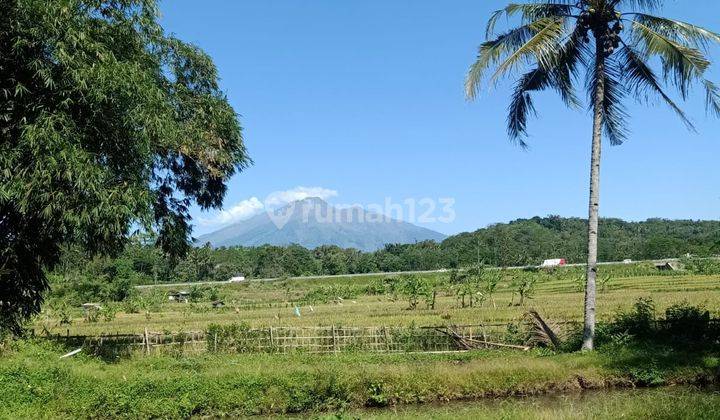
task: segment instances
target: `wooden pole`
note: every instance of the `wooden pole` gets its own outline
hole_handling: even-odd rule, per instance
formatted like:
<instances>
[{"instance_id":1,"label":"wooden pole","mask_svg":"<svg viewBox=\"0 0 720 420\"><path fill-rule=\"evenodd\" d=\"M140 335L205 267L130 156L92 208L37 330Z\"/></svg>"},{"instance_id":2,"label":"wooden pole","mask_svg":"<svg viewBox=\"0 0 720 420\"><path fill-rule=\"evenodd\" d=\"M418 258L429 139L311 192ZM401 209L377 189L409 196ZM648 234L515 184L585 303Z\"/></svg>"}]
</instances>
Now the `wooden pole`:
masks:
<instances>
[{"instance_id":1,"label":"wooden pole","mask_svg":"<svg viewBox=\"0 0 720 420\"><path fill-rule=\"evenodd\" d=\"M337 349L336 334L335 328L334 324L331 328L333 344L333 352L337 352Z\"/></svg>"},{"instance_id":2,"label":"wooden pole","mask_svg":"<svg viewBox=\"0 0 720 420\"><path fill-rule=\"evenodd\" d=\"M146 354L150 355L150 348L149 335L147 327L144 330L144 340L145 342Z\"/></svg>"},{"instance_id":3,"label":"wooden pole","mask_svg":"<svg viewBox=\"0 0 720 420\"><path fill-rule=\"evenodd\" d=\"M385 326L383 326L383 331L386 343L386 350L389 351L391 350L391 344L387 329L387 327Z\"/></svg>"}]
</instances>

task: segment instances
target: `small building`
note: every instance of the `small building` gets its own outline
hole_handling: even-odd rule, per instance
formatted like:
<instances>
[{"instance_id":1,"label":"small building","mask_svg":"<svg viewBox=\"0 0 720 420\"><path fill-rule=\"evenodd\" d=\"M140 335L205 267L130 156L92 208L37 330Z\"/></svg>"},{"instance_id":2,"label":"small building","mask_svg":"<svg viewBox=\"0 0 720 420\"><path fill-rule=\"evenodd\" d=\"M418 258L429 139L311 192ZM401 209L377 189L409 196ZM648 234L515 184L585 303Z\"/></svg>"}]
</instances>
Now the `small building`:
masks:
<instances>
[{"instance_id":1,"label":"small building","mask_svg":"<svg viewBox=\"0 0 720 420\"><path fill-rule=\"evenodd\" d=\"M190 294L189 292L185 291L181 291L177 292L173 291L168 294L168 300L171 301L182 303L188 302Z\"/></svg>"},{"instance_id":2,"label":"small building","mask_svg":"<svg viewBox=\"0 0 720 420\"><path fill-rule=\"evenodd\" d=\"M667 261L663 262L656 262L654 267L660 271L676 271L680 269L680 266L678 262L674 261Z\"/></svg>"},{"instance_id":3,"label":"small building","mask_svg":"<svg viewBox=\"0 0 720 420\"><path fill-rule=\"evenodd\" d=\"M232 276L228 281L230 283L236 283L243 282L246 280L244 276L242 275Z\"/></svg>"}]
</instances>

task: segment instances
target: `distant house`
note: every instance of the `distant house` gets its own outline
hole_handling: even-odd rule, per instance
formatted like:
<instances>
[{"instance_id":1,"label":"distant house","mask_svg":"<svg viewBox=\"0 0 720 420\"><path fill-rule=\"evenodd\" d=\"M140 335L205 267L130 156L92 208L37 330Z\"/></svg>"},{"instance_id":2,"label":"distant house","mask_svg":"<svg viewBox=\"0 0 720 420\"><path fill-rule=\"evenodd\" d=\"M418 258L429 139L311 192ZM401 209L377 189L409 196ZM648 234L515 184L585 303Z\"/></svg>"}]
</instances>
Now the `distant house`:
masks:
<instances>
[{"instance_id":1,"label":"distant house","mask_svg":"<svg viewBox=\"0 0 720 420\"><path fill-rule=\"evenodd\" d=\"M230 283L244 282L246 280L244 276L243 275L240 275L232 277L227 281Z\"/></svg>"},{"instance_id":2,"label":"distant house","mask_svg":"<svg viewBox=\"0 0 720 420\"><path fill-rule=\"evenodd\" d=\"M168 294L168 300L180 303L188 302L190 294L189 292L185 291L179 291L177 292L173 291Z\"/></svg>"},{"instance_id":3,"label":"distant house","mask_svg":"<svg viewBox=\"0 0 720 420\"><path fill-rule=\"evenodd\" d=\"M674 261L669 261L665 262L656 262L655 265L656 269L660 271L676 271L680 269L680 265L678 262Z\"/></svg>"}]
</instances>

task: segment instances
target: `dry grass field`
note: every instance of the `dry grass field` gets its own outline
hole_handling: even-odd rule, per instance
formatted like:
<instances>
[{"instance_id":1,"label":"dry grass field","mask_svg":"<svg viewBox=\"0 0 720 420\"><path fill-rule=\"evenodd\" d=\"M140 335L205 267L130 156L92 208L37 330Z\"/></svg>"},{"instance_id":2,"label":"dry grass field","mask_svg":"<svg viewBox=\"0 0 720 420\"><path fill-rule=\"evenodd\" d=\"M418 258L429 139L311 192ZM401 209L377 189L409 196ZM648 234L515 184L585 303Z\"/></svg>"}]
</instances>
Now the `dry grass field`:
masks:
<instances>
[{"instance_id":1,"label":"dry grass field","mask_svg":"<svg viewBox=\"0 0 720 420\"><path fill-rule=\"evenodd\" d=\"M210 324L247 323L250 327L263 328L273 326L418 326L507 323L516 321L530 308L537 310L546 318L558 321L579 321L582 317L582 272L576 268L566 268L551 273L541 272L526 274L535 277L534 289L520 306L517 290L513 284L514 273L509 271L502 274L495 293L479 304L463 308L452 286L447 283L448 273L422 274L419 279L438 285L435 307L430 310L422 300L411 310L408 298L402 293L377 293L374 286L392 276L372 275L351 278L290 280L209 286L189 286L185 288L160 287L142 290L132 303L113 304L110 316L101 315L89 322L78 307L64 310L72 319L70 323L60 323L58 312L49 306L33 325L36 330L83 335L107 333L140 333L146 329L153 331L202 331ZM695 275L687 273L654 273L625 267L609 268L608 281L600 290L598 301L598 319L607 321L619 311L628 309L640 298L652 298L659 314L673 304L685 302L706 307L715 316L720 315L720 275ZM168 300L168 292L181 290L191 291L196 297L189 302L179 303ZM211 301L222 300L224 307L214 308ZM296 315L295 307L300 309L300 316Z\"/></svg>"}]
</instances>

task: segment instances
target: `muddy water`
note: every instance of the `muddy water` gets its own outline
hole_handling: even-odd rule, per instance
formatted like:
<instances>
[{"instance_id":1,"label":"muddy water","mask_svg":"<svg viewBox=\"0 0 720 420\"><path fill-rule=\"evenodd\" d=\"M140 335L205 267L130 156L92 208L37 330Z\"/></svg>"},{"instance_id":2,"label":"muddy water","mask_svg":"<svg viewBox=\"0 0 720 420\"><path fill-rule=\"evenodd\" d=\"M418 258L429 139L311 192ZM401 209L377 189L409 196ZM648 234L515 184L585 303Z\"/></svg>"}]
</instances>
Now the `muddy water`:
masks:
<instances>
[{"instance_id":1,"label":"muddy water","mask_svg":"<svg viewBox=\"0 0 720 420\"><path fill-rule=\"evenodd\" d=\"M509 398L435 404L414 405L391 408L361 410L338 413L343 418L382 419L388 418L427 419L592 419L720 419L720 388L664 387L648 389L631 389L596 391L558 395L549 395L538 397ZM315 417L324 418L323 414Z\"/></svg>"}]
</instances>

